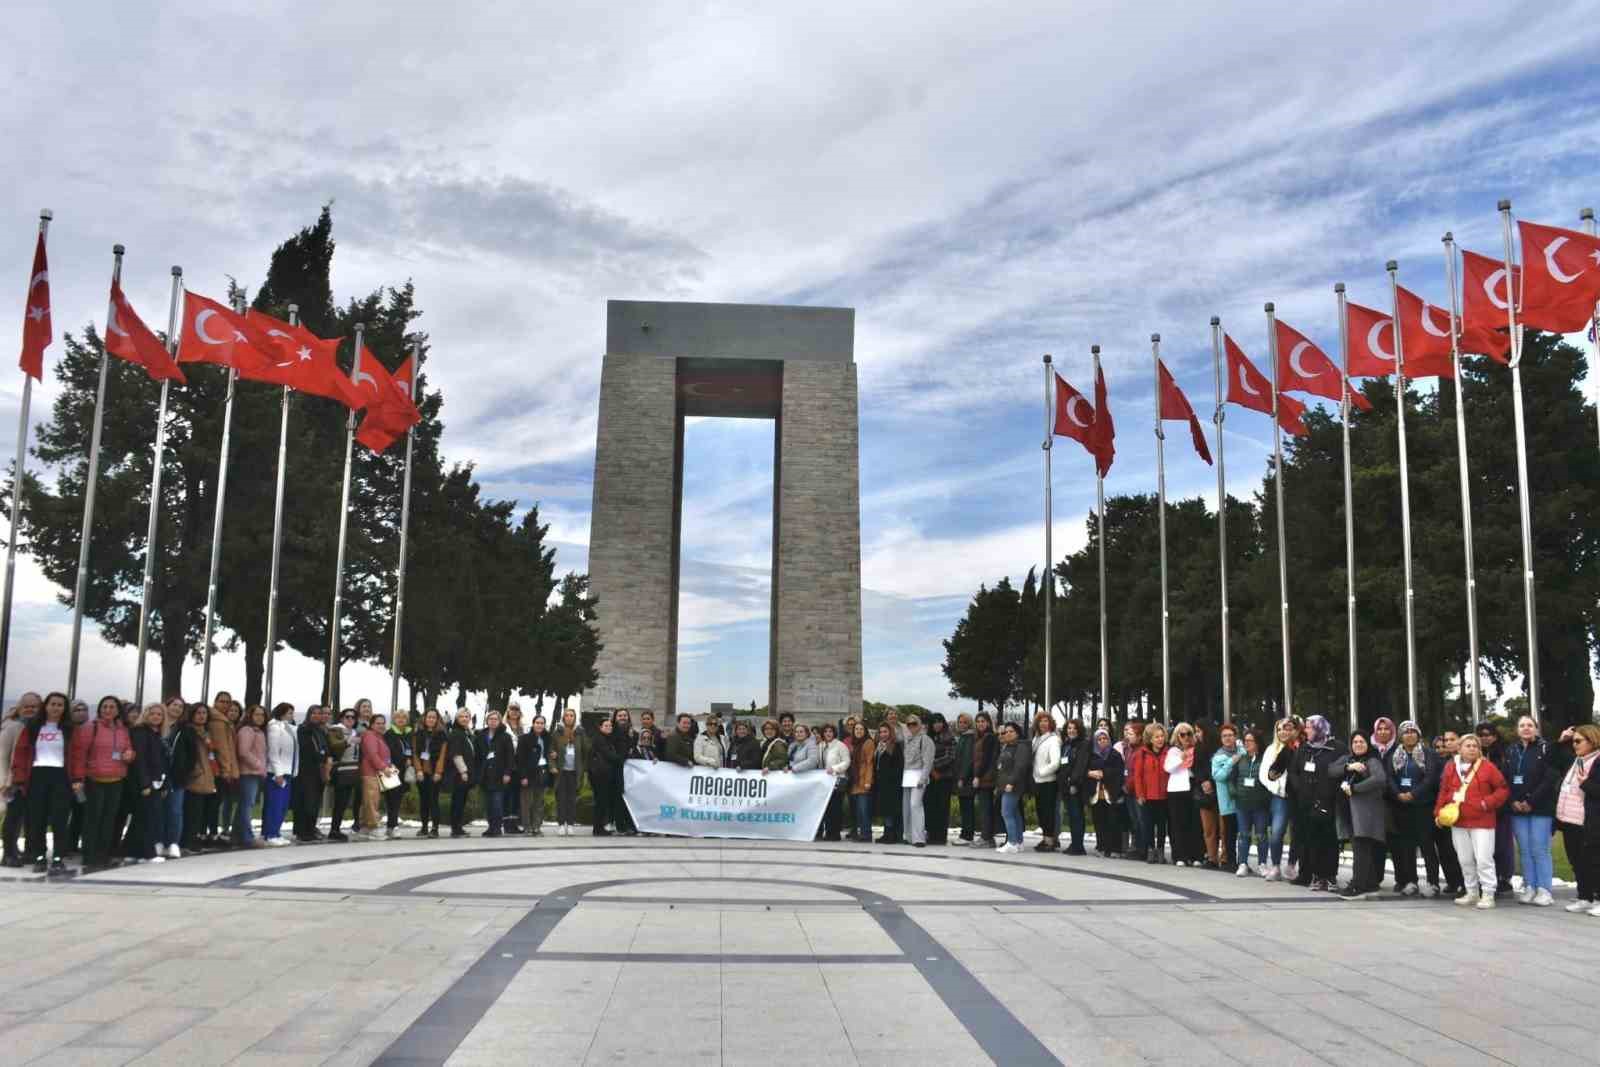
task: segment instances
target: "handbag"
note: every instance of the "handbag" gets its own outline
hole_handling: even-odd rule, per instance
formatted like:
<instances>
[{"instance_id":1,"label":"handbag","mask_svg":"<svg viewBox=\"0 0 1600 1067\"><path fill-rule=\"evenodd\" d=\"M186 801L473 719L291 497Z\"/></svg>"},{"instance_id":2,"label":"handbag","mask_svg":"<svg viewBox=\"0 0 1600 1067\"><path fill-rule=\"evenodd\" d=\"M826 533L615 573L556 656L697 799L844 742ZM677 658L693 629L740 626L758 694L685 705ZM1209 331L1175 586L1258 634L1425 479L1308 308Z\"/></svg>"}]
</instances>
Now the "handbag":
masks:
<instances>
[{"instance_id":1,"label":"handbag","mask_svg":"<svg viewBox=\"0 0 1600 1067\"><path fill-rule=\"evenodd\" d=\"M1451 801L1442 806L1436 815L1435 822L1438 827L1447 829L1455 826L1459 819L1462 804L1466 799L1468 787L1475 776L1483 761L1481 757L1478 763L1462 782L1453 795Z\"/></svg>"},{"instance_id":2,"label":"handbag","mask_svg":"<svg viewBox=\"0 0 1600 1067\"><path fill-rule=\"evenodd\" d=\"M401 787L402 783L399 773L394 766L390 765L383 768L379 776L379 783L381 791L388 792Z\"/></svg>"}]
</instances>

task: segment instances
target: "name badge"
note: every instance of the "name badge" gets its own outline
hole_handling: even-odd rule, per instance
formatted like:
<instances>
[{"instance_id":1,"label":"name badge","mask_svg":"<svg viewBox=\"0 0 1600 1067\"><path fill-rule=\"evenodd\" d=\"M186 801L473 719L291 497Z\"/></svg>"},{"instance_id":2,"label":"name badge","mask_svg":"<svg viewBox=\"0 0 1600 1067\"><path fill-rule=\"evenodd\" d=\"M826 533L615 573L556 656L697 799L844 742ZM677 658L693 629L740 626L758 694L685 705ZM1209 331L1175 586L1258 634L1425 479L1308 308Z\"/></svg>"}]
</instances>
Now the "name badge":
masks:
<instances>
[{"instance_id":1,"label":"name badge","mask_svg":"<svg viewBox=\"0 0 1600 1067\"><path fill-rule=\"evenodd\" d=\"M1512 780L1512 784L1517 785L1524 785L1524 777L1521 775L1515 775Z\"/></svg>"},{"instance_id":2,"label":"name badge","mask_svg":"<svg viewBox=\"0 0 1600 1067\"><path fill-rule=\"evenodd\" d=\"M1409 778L1402 778L1399 783L1402 788L1410 788L1412 785L1412 780Z\"/></svg>"},{"instance_id":3,"label":"name badge","mask_svg":"<svg viewBox=\"0 0 1600 1067\"><path fill-rule=\"evenodd\" d=\"M1303 771L1309 773L1313 773L1316 768L1315 760L1307 760L1303 766Z\"/></svg>"},{"instance_id":4,"label":"name badge","mask_svg":"<svg viewBox=\"0 0 1600 1067\"><path fill-rule=\"evenodd\" d=\"M425 748L422 752L420 758L421 760L426 761L431 758L431 754L430 750Z\"/></svg>"},{"instance_id":5,"label":"name badge","mask_svg":"<svg viewBox=\"0 0 1600 1067\"><path fill-rule=\"evenodd\" d=\"M1256 779L1253 777L1245 777L1243 780L1244 787L1249 788L1255 787L1256 783Z\"/></svg>"}]
</instances>

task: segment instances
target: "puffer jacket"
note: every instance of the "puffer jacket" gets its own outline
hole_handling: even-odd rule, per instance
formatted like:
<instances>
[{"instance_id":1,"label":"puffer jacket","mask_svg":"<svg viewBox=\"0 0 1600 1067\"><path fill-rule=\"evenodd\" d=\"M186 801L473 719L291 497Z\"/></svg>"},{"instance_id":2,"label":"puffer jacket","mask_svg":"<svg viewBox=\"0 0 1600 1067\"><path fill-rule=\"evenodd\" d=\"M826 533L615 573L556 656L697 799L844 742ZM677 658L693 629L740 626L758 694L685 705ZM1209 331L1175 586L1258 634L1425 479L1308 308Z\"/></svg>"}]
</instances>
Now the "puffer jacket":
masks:
<instances>
[{"instance_id":1,"label":"puffer jacket","mask_svg":"<svg viewBox=\"0 0 1600 1067\"><path fill-rule=\"evenodd\" d=\"M726 767L727 753L721 734L713 735L708 731L700 734L694 741L694 765L712 768Z\"/></svg>"},{"instance_id":2,"label":"puffer jacket","mask_svg":"<svg viewBox=\"0 0 1600 1067\"><path fill-rule=\"evenodd\" d=\"M298 738L295 728L284 720L273 720L268 723L266 735L266 773L270 776L294 776L298 771L299 765Z\"/></svg>"},{"instance_id":3,"label":"puffer jacket","mask_svg":"<svg viewBox=\"0 0 1600 1067\"><path fill-rule=\"evenodd\" d=\"M1482 757L1468 773L1470 779L1455 827L1463 829L1495 829L1497 812L1508 802L1510 793L1508 785L1498 769L1487 757ZM1463 783L1455 758L1451 758L1444 765L1438 793L1435 799L1435 816L1446 804L1451 802Z\"/></svg>"},{"instance_id":4,"label":"puffer jacket","mask_svg":"<svg viewBox=\"0 0 1600 1067\"><path fill-rule=\"evenodd\" d=\"M129 760L123 757L133 748L128 729L120 722L106 724L97 720L75 728L71 736L71 746L82 749L79 758L86 778L103 783L123 781L127 776Z\"/></svg>"},{"instance_id":5,"label":"puffer jacket","mask_svg":"<svg viewBox=\"0 0 1600 1067\"><path fill-rule=\"evenodd\" d=\"M1514 814L1554 816L1556 798L1562 775L1556 770L1554 749L1545 739L1537 736L1531 744L1525 746L1519 738L1504 747L1497 765L1511 791L1506 810ZM1533 809L1529 812L1516 812L1510 805L1518 802L1529 803Z\"/></svg>"},{"instance_id":6,"label":"puffer jacket","mask_svg":"<svg viewBox=\"0 0 1600 1067\"><path fill-rule=\"evenodd\" d=\"M1235 763L1234 756L1243 756L1244 750L1242 744L1236 743L1235 750L1231 752L1219 746L1210 761L1210 779L1215 789L1219 815L1224 816L1235 814L1237 809L1233 794L1235 768L1244 763L1244 758Z\"/></svg>"},{"instance_id":7,"label":"puffer jacket","mask_svg":"<svg viewBox=\"0 0 1600 1067\"><path fill-rule=\"evenodd\" d=\"M267 736L262 730L253 726L242 726L234 736L236 759L236 771L238 775L265 776L267 763Z\"/></svg>"},{"instance_id":8,"label":"puffer jacket","mask_svg":"<svg viewBox=\"0 0 1600 1067\"><path fill-rule=\"evenodd\" d=\"M1054 783L1062 764L1061 735L1053 731L1048 733L1034 736L1031 741L1031 764L1032 780L1036 783Z\"/></svg>"},{"instance_id":9,"label":"puffer jacket","mask_svg":"<svg viewBox=\"0 0 1600 1067\"><path fill-rule=\"evenodd\" d=\"M1165 755L1169 748L1164 747L1160 753L1151 751L1148 745L1141 745L1135 752L1130 763L1128 775L1134 795L1140 802L1165 801L1168 796L1168 776L1163 763Z\"/></svg>"},{"instance_id":10,"label":"puffer jacket","mask_svg":"<svg viewBox=\"0 0 1600 1067\"><path fill-rule=\"evenodd\" d=\"M800 772L818 769L820 765L820 756L818 746L814 737L808 735L804 742L794 742L789 745L788 760L788 769L793 772Z\"/></svg>"},{"instance_id":11,"label":"puffer jacket","mask_svg":"<svg viewBox=\"0 0 1600 1067\"><path fill-rule=\"evenodd\" d=\"M822 745L819 754L819 762L823 769L832 773L841 781L847 781L851 764L851 749L842 741L837 738Z\"/></svg>"}]
</instances>

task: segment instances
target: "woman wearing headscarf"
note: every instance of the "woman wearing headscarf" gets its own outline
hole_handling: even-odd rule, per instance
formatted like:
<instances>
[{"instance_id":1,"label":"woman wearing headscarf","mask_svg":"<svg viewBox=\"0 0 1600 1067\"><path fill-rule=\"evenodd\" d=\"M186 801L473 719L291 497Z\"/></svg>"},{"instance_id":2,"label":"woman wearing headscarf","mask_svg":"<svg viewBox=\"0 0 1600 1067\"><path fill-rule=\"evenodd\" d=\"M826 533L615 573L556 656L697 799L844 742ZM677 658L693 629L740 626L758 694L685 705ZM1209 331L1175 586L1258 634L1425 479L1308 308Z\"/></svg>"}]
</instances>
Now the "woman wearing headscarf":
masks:
<instances>
[{"instance_id":1,"label":"woman wearing headscarf","mask_svg":"<svg viewBox=\"0 0 1600 1067\"><path fill-rule=\"evenodd\" d=\"M1387 814L1385 800L1387 781L1383 762L1365 735L1352 734L1349 753L1338 757L1328 771L1338 781L1340 792L1341 836L1347 836L1352 842L1353 872L1350 883L1339 893L1344 899L1354 899L1376 896L1382 881L1383 869L1377 862L1379 851L1386 836Z\"/></svg>"},{"instance_id":2,"label":"woman wearing headscarf","mask_svg":"<svg viewBox=\"0 0 1600 1067\"><path fill-rule=\"evenodd\" d=\"M1123 850L1123 836L1121 832L1121 815L1124 769L1121 757L1113 746L1108 728L1101 726L1096 728L1092 742L1088 747L1087 769L1085 773L1087 800L1091 807L1096 836L1096 853L1104 858L1119 857Z\"/></svg>"},{"instance_id":3,"label":"woman wearing headscarf","mask_svg":"<svg viewBox=\"0 0 1600 1067\"><path fill-rule=\"evenodd\" d=\"M1394 720L1387 717L1380 717L1375 721L1369 741L1371 749L1386 769L1390 766L1390 757L1400 741ZM1392 793L1385 792L1385 806L1389 814L1388 837L1379 845L1376 857L1377 871L1381 882L1384 868L1393 852L1392 841L1395 819ZM1396 885L1400 884L1398 870L1396 876Z\"/></svg>"},{"instance_id":4,"label":"woman wearing headscarf","mask_svg":"<svg viewBox=\"0 0 1600 1067\"><path fill-rule=\"evenodd\" d=\"M1440 858L1434 840L1433 804L1444 762L1424 740L1416 723L1408 719L1399 726L1397 742L1383 760L1388 781L1387 790L1394 818L1394 829L1390 836L1396 881L1395 891L1398 895L1436 897L1439 892ZM1427 886L1425 891L1419 889L1417 871L1419 850L1426 870ZM1451 884L1452 895L1460 886Z\"/></svg>"},{"instance_id":5,"label":"woman wearing headscarf","mask_svg":"<svg viewBox=\"0 0 1600 1067\"><path fill-rule=\"evenodd\" d=\"M1465 890L1456 900L1457 905L1493 909L1497 877L1495 858L1495 831L1497 814L1509 798L1509 787L1493 762L1483 756L1480 741L1474 733L1460 737L1456 756L1445 764L1435 802L1435 820L1450 827L1453 841L1462 868ZM1448 806L1454 809L1455 817L1453 822L1441 815Z\"/></svg>"},{"instance_id":6,"label":"woman wearing headscarf","mask_svg":"<svg viewBox=\"0 0 1600 1067\"><path fill-rule=\"evenodd\" d=\"M1205 857L1201 823L1195 796L1194 769L1196 762L1196 732L1190 723L1178 723L1172 731L1173 743L1162 755L1162 768L1166 773L1168 819L1171 827L1173 865L1182 867L1199 866Z\"/></svg>"},{"instance_id":7,"label":"woman wearing headscarf","mask_svg":"<svg viewBox=\"0 0 1600 1067\"><path fill-rule=\"evenodd\" d=\"M1263 866L1262 874L1267 881L1276 881L1286 875L1283 864L1284 838L1292 817L1292 806L1288 791L1290 779L1290 767L1298 746L1299 726L1292 719L1286 718L1275 723L1273 740L1262 755L1262 774L1261 783L1268 796L1269 824L1268 834L1270 864Z\"/></svg>"},{"instance_id":8,"label":"woman wearing headscarf","mask_svg":"<svg viewBox=\"0 0 1600 1067\"><path fill-rule=\"evenodd\" d=\"M1086 814L1092 801L1093 792L1088 777L1092 746L1082 723L1075 719L1070 719L1064 724L1062 747L1061 766L1057 781L1066 827L1070 833L1070 844L1063 852L1067 855L1085 855Z\"/></svg>"},{"instance_id":9,"label":"woman wearing headscarf","mask_svg":"<svg viewBox=\"0 0 1600 1067\"><path fill-rule=\"evenodd\" d=\"M1296 884L1306 885L1314 891L1329 891L1335 889L1339 855L1337 817L1340 777L1332 772L1333 765L1345 751L1334 738L1330 722L1324 716L1312 715L1305 722L1306 743L1297 751L1290 768L1291 790L1307 836L1301 853L1301 868Z\"/></svg>"},{"instance_id":10,"label":"woman wearing headscarf","mask_svg":"<svg viewBox=\"0 0 1600 1067\"><path fill-rule=\"evenodd\" d=\"M854 735L850 749L849 792L851 805L854 811L854 828L850 836L851 840L864 843L872 840L872 813L874 794L875 755L876 745L869 735L865 723L858 720L850 725Z\"/></svg>"},{"instance_id":11,"label":"woman wearing headscarf","mask_svg":"<svg viewBox=\"0 0 1600 1067\"><path fill-rule=\"evenodd\" d=\"M879 726L873 753L874 766L872 776L875 806L882 814L884 830L876 843L883 844L897 844L902 842L904 831L902 823L903 806L901 793L904 767L902 745L896 738L894 727L887 721Z\"/></svg>"},{"instance_id":12,"label":"woman wearing headscarf","mask_svg":"<svg viewBox=\"0 0 1600 1067\"><path fill-rule=\"evenodd\" d=\"M1531 715L1522 715L1517 721L1517 738L1503 750L1499 766L1510 787L1510 822L1523 872L1523 884L1517 895L1520 903L1543 907L1553 905L1553 867L1551 841L1554 830L1556 791L1559 775L1554 766L1554 750L1540 734L1537 723Z\"/></svg>"},{"instance_id":13,"label":"woman wearing headscarf","mask_svg":"<svg viewBox=\"0 0 1600 1067\"><path fill-rule=\"evenodd\" d=\"M1584 724L1565 729L1560 739L1562 744L1572 746L1572 762L1564 774L1557 798L1556 813L1567 855L1576 875L1577 898L1564 909L1571 913L1583 912L1600 919L1600 726Z\"/></svg>"}]
</instances>

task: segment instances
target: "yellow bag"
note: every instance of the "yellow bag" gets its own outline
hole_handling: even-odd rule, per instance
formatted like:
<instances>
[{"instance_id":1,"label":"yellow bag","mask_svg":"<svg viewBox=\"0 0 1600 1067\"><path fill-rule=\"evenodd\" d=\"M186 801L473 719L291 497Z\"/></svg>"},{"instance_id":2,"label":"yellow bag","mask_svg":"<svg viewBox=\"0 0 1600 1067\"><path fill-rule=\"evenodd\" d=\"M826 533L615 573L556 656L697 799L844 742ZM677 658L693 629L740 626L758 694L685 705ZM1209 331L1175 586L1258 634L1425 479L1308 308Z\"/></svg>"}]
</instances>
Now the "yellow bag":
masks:
<instances>
[{"instance_id":1,"label":"yellow bag","mask_svg":"<svg viewBox=\"0 0 1600 1067\"><path fill-rule=\"evenodd\" d=\"M1455 826L1459 819L1462 804L1466 799L1468 787L1475 776L1478 768L1483 762L1481 757L1478 762L1467 776L1453 795L1451 801L1443 806L1436 814L1435 822L1438 827L1447 829Z\"/></svg>"}]
</instances>

